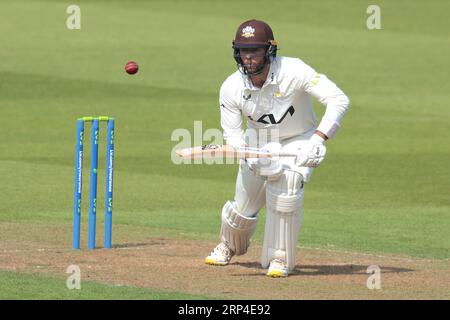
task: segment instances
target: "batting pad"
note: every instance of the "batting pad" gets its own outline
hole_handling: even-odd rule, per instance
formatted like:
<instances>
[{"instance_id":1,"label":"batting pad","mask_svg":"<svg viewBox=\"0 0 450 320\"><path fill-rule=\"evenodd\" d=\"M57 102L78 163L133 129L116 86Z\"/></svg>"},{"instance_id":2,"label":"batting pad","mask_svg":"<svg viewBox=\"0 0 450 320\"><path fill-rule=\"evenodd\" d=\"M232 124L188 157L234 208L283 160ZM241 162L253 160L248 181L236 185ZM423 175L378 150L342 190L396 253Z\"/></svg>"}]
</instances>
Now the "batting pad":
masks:
<instances>
[{"instance_id":1,"label":"batting pad","mask_svg":"<svg viewBox=\"0 0 450 320\"><path fill-rule=\"evenodd\" d=\"M250 239L256 229L257 221L257 217L244 217L235 210L232 202L228 201L224 206L222 212L221 241L225 242L236 255L241 255L246 253L250 243Z\"/></svg>"},{"instance_id":2,"label":"batting pad","mask_svg":"<svg viewBox=\"0 0 450 320\"><path fill-rule=\"evenodd\" d=\"M267 268L273 259L280 259L286 262L290 272L295 268L295 262L297 237L300 227L302 213L303 197L303 178L301 174L295 171L289 170L285 170L277 181L268 181L266 188L266 222L261 261L263 268Z\"/></svg>"}]
</instances>

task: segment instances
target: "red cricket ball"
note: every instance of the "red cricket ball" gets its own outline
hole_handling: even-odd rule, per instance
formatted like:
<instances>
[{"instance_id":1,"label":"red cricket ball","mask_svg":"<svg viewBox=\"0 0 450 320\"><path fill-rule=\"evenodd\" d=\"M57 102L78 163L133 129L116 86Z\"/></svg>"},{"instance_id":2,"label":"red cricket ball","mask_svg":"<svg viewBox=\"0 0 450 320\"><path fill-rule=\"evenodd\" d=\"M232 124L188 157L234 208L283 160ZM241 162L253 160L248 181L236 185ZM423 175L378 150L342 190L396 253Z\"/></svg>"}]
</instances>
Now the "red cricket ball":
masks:
<instances>
[{"instance_id":1,"label":"red cricket ball","mask_svg":"<svg viewBox=\"0 0 450 320\"><path fill-rule=\"evenodd\" d=\"M125 66L125 71L129 74L134 74L138 72L139 68L138 64L134 61L129 61Z\"/></svg>"}]
</instances>

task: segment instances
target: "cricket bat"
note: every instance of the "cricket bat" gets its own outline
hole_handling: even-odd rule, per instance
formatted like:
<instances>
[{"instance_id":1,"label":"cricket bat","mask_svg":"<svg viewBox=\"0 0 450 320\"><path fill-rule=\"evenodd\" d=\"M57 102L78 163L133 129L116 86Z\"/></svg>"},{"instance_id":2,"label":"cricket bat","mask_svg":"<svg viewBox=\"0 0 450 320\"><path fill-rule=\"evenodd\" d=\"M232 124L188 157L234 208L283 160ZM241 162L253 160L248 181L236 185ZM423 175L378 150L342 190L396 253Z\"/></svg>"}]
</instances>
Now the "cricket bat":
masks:
<instances>
[{"instance_id":1,"label":"cricket bat","mask_svg":"<svg viewBox=\"0 0 450 320\"><path fill-rule=\"evenodd\" d=\"M206 145L189 148L186 148L176 151L176 154L180 157L184 159L211 158L243 158L241 159L250 158L261 158L284 157L296 157L298 153L288 152L280 152L274 153L268 150L258 148L246 147L239 147L235 148L228 145L223 145L210 144Z\"/></svg>"}]
</instances>

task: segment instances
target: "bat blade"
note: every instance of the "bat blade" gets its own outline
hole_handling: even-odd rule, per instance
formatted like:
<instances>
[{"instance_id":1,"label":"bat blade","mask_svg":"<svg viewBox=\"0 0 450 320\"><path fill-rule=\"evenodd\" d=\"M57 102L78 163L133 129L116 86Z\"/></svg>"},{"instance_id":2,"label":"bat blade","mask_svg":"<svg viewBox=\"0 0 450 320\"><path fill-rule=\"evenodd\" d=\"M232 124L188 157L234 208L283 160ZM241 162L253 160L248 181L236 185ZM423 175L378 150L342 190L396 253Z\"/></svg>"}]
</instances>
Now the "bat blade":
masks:
<instances>
[{"instance_id":1,"label":"bat blade","mask_svg":"<svg viewBox=\"0 0 450 320\"><path fill-rule=\"evenodd\" d=\"M208 158L227 157L231 157L235 154L235 150L230 146L225 145L221 145L209 144L210 145L196 146L198 147L187 148L181 149L176 151L176 154L180 157L185 159Z\"/></svg>"},{"instance_id":2,"label":"bat blade","mask_svg":"<svg viewBox=\"0 0 450 320\"><path fill-rule=\"evenodd\" d=\"M279 156L284 154L274 154L268 150L256 148L248 147L241 147L235 148L228 145L221 145L209 144L207 145L199 146L191 148L180 149L175 153L180 157L185 159L208 158L242 158L240 159L249 158L267 158ZM287 154L283 156L291 156Z\"/></svg>"}]
</instances>

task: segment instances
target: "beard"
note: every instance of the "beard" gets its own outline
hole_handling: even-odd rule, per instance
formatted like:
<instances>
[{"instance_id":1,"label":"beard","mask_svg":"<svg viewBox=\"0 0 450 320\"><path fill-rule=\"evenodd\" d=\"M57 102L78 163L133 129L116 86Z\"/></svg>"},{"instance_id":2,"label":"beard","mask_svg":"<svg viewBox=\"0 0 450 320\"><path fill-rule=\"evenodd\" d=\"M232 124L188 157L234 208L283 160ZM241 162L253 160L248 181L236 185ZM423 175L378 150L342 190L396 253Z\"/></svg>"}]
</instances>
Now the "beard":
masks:
<instances>
[{"instance_id":1,"label":"beard","mask_svg":"<svg viewBox=\"0 0 450 320\"><path fill-rule=\"evenodd\" d=\"M267 64L266 61L263 61L263 62L256 64L250 63L252 64L244 64L243 66L246 73L246 74L251 75L256 75L262 73L262 72Z\"/></svg>"}]
</instances>

